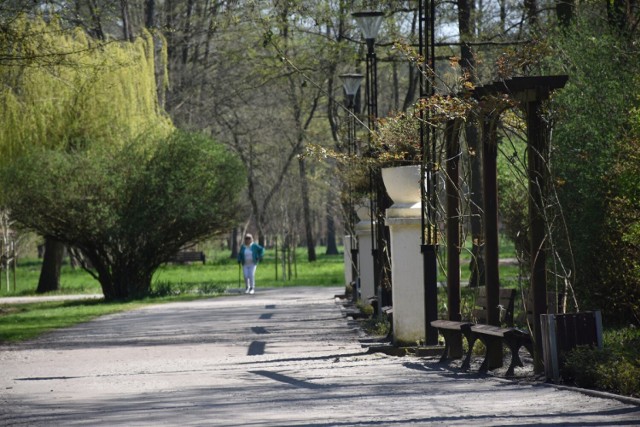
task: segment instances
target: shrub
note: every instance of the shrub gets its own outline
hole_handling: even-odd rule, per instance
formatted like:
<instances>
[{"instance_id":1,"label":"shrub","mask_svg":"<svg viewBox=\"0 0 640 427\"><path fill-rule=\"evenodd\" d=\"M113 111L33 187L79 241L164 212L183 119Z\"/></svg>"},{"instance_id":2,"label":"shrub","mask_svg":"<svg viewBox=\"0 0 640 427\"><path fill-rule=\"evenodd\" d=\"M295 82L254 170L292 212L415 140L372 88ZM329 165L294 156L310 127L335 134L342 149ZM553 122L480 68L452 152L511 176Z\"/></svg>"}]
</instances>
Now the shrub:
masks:
<instances>
[{"instance_id":1,"label":"shrub","mask_svg":"<svg viewBox=\"0 0 640 427\"><path fill-rule=\"evenodd\" d=\"M138 298L149 295L153 273L184 245L227 229L235 217L239 192L245 181L240 162L220 145L203 136L178 132L163 141L140 141L109 151L104 147L67 153L47 151L34 152L5 167L0 175L0 184L3 188L4 205L9 208L14 218L25 227L79 249L90 264L88 270L100 283L106 300Z\"/></svg>"},{"instance_id":2,"label":"shrub","mask_svg":"<svg viewBox=\"0 0 640 427\"><path fill-rule=\"evenodd\" d=\"M358 301L357 306L360 311L365 315L368 316L372 316L374 313L374 309L372 305L370 304L365 303L361 301Z\"/></svg>"},{"instance_id":3,"label":"shrub","mask_svg":"<svg viewBox=\"0 0 640 427\"><path fill-rule=\"evenodd\" d=\"M580 347L569 352L564 359L564 365L561 373L564 381L585 388L598 389L630 396L640 396L640 360L638 356L640 352L640 331L634 328L626 328L621 330L609 331L605 334L605 342L604 349L585 347Z\"/></svg>"}]
</instances>

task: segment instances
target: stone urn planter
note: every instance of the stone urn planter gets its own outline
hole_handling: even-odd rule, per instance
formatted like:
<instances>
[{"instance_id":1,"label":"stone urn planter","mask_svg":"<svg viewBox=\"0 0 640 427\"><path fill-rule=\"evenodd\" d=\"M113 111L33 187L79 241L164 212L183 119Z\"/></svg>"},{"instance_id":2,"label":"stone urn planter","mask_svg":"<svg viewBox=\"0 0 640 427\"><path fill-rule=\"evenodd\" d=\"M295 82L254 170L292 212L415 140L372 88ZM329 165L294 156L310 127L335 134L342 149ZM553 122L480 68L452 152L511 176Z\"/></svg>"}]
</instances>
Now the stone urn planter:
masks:
<instances>
[{"instance_id":1,"label":"stone urn planter","mask_svg":"<svg viewBox=\"0 0 640 427\"><path fill-rule=\"evenodd\" d=\"M401 217L410 215L406 209L419 209L421 201L420 176L420 165L410 165L406 166L402 166L382 169L382 178L388 194L394 203L387 211L387 216L396 216Z\"/></svg>"},{"instance_id":2,"label":"stone urn planter","mask_svg":"<svg viewBox=\"0 0 640 427\"><path fill-rule=\"evenodd\" d=\"M382 168L382 178L387 192L395 204L400 205L413 205L420 202L421 193L420 186L420 165L409 165L386 168Z\"/></svg>"},{"instance_id":3,"label":"stone urn planter","mask_svg":"<svg viewBox=\"0 0 640 427\"><path fill-rule=\"evenodd\" d=\"M356 214L361 221L365 221L369 222L371 218L370 205L370 204L369 200L364 200L355 206L355 208Z\"/></svg>"}]
</instances>

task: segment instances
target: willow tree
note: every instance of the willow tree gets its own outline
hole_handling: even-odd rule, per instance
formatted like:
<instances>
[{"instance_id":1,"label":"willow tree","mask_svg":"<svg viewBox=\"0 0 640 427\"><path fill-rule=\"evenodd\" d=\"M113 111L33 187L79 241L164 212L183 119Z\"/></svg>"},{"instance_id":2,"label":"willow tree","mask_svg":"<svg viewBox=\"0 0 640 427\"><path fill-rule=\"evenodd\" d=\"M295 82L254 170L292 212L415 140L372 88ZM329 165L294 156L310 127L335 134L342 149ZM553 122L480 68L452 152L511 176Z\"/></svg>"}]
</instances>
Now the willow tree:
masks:
<instances>
[{"instance_id":1,"label":"willow tree","mask_svg":"<svg viewBox=\"0 0 640 427\"><path fill-rule=\"evenodd\" d=\"M35 147L51 150L71 151L85 148L89 143L116 146L143 134L166 135L172 130L172 124L159 107L157 100L153 41L148 32L133 42L96 42L79 29L65 29L56 21L48 22L38 19L29 19L23 16L7 23L0 34L0 79L2 86L0 93L0 163L11 162ZM59 272L63 246L45 234L46 244L45 257L37 292L53 291L59 287Z\"/></svg>"}]
</instances>

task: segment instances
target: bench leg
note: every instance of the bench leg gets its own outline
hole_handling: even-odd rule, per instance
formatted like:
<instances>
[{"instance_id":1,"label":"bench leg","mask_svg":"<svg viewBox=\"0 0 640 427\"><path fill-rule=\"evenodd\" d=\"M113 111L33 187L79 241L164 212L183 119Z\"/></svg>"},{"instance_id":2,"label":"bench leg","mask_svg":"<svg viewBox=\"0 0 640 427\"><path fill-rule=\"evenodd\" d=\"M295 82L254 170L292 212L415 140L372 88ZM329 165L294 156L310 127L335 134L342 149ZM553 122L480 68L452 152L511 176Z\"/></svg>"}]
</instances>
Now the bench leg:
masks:
<instances>
[{"instance_id":1,"label":"bench leg","mask_svg":"<svg viewBox=\"0 0 640 427\"><path fill-rule=\"evenodd\" d=\"M461 341L462 335L460 331L453 330L439 329L439 333L444 337L445 347L442 355L439 361L441 363L449 359L453 359L462 357L460 346L457 342ZM458 351L455 349L458 348Z\"/></svg>"},{"instance_id":2,"label":"bench leg","mask_svg":"<svg viewBox=\"0 0 640 427\"><path fill-rule=\"evenodd\" d=\"M519 350L521 346L520 343L507 343L512 355L510 364L508 368L506 373L506 377L512 377L514 374L514 370L516 366L520 367L524 366L519 356Z\"/></svg>"},{"instance_id":3,"label":"bench leg","mask_svg":"<svg viewBox=\"0 0 640 427\"><path fill-rule=\"evenodd\" d=\"M480 373L485 373L489 370L493 370L502 366L502 338L489 336L484 336L480 338L486 348L485 357L481 366L479 370Z\"/></svg>"},{"instance_id":4,"label":"bench leg","mask_svg":"<svg viewBox=\"0 0 640 427\"><path fill-rule=\"evenodd\" d=\"M439 330L439 333L444 337L444 341L445 343L443 352L439 360L439 363L443 363L448 359L449 341L449 335L446 331L442 330L443 331Z\"/></svg>"},{"instance_id":5,"label":"bench leg","mask_svg":"<svg viewBox=\"0 0 640 427\"><path fill-rule=\"evenodd\" d=\"M470 366L471 357L473 352L473 348L478 338L476 335L469 333L465 333L465 336L467 340L468 346L467 354L466 355L461 367L462 370L465 371L469 370Z\"/></svg>"},{"instance_id":6,"label":"bench leg","mask_svg":"<svg viewBox=\"0 0 640 427\"><path fill-rule=\"evenodd\" d=\"M449 348L446 338L445 340L445 346L442 354L438 362L441 363L445 363L448 359L448 346Z\"/></svg>"},{"instance_id":7,"label":"bench leg","mask_svg":"<svg viewBox=\"0 0 640 427\"><path fill-rule=\"evenodd\" d=\"M533 348L531 340L528 338L522 338L514 337L516 338L505 337L505 341L511 352L512 356L510 365L506 373L506 377L510 377L514 375L514 371L516 366L523 367L524 365L519 355L520 348L524 346L530 353L533 357Z\"/></svg>"}]
</instances>

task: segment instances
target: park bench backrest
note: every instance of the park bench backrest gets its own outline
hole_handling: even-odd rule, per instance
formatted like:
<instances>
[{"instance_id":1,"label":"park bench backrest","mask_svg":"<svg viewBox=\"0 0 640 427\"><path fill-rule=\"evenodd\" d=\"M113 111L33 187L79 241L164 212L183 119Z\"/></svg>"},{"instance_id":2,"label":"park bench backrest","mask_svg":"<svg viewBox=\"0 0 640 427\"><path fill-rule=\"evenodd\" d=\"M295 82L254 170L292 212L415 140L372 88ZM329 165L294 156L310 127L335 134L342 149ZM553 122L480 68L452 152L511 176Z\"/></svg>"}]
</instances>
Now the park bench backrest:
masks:
<instances>
[{"instance_id":1,"label":"park bench backrest","mask_svg":"<svg viewBox=\"0 0 640 427\"><path fill-rule=\"evenodd\" d=\"M516 289L506 289L504 288L499 290L499 304L502 308L500 318L501 322L509 326L513 326L514 314L514 302L516 293ZM487 319L487 306L486 287L478 287L475 297L474 307L472 311L472 319L478 323L486 323Z\"/></svg>"}]
</instances>

